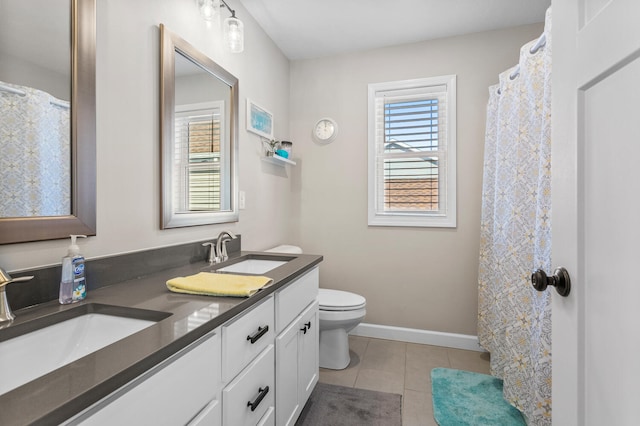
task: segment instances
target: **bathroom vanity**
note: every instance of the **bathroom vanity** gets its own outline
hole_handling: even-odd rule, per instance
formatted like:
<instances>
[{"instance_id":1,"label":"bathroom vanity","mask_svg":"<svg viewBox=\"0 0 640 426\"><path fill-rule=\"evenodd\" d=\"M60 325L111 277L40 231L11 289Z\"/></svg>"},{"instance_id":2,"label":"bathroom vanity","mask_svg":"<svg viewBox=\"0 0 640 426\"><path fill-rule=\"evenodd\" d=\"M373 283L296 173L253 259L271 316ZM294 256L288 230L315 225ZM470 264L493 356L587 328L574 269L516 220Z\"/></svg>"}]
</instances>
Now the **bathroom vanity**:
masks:
<instances>
[{"instance_id":1,"label":"bathroom vanity","mask_svg":"<svg viewBox=\"0 0 640 426\"><path fill-rule=\"evenodd\" d=\"M133 311L162 313L152 325L39 377L0 396L0 424L124 424L255 425L294 424L318 379L318 266L323 257L314 255L285 255L243 252L234 255L225 263L211 267L204 261L158 272L90 292L86 301L70 306L61 306L54 302L16 311L17 318L8 329L0 330L0 343L7 338L8 330L34 320L46 321L74 309L99 310L104 306ZM279 260L287 262L262 274L275 280L272 285L247 298L196 296L168 292L165 284L168 279L221 268L248 258Z\"/></svg>"}]
</instances>

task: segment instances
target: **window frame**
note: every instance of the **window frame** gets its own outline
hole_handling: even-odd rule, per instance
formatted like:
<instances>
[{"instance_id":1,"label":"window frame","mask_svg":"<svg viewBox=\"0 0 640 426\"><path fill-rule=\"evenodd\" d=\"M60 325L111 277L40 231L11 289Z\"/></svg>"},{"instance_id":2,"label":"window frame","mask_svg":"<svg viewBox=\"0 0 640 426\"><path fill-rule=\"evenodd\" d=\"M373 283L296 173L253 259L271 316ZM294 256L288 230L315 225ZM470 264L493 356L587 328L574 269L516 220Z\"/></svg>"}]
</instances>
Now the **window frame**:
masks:
<instances>
[{"instance_id":1,"label":"window frame","mask_svg":"<svg viewBox=\"0 0 640 426\"><path fill-rule=\"evenodd\" d=\"M176 143L173 161L173 194L174 198L173 203L176 209L176 215L189 215L216 212L226 212L230 208L225 201L225 197L223 181L230 178L228 170L224 173L225 166L229 161L229 153L222 142L226 136L225 121L225 101L218 100L199 103L176 106L175 122L182 121L189 123L188 117L204 114L217 114L220 123L219 132L220 149L217 164L219 180L218 184L219 198L219 205L217 209L190 209L190 189L189 172L184 172L185 166L191 165L188 139L183 141L182 138L188 138L188 131L180 134L176 123Z\"/></svg>"},{"instance_id":2,"label":"window frame","mask_svg":"<svg viewBox=\"0 0 640 426\"><path fill-rule=\"evenodd\" d=\"M368 88L368 226L432 227L455 228L457 224L456 197L456 75L446 75L434 77L378 83L369 83ZM446 95L444 136L438 136L438 154L439 161L445 160L439 166L440 170L438 179L439 212L417 212L381 211L378 207L378 200L383 199L385 194L379 194L379 181L384 182L384 172L378 172L376 165L379 158L383 153L378 152L378 147L383 146L384 142L379 140L379 136L385 134L379 132L376 126L378 119L376 108L376 101L387 93L395 97L400 97L402 93L423 94L427 97L437 87L444 87ZM398 158L403 155L398 153Z\"/></svg>"}]
</instances>

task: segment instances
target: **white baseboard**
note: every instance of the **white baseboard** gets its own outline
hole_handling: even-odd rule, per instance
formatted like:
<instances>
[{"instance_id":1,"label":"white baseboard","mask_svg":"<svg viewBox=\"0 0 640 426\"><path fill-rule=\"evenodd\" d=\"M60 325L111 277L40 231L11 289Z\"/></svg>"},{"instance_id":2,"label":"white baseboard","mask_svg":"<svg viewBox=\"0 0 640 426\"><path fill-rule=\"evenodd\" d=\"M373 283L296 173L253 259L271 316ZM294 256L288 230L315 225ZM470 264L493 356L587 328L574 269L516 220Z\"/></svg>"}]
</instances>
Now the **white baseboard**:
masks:
<instances>
[{"instance_id":1,"label":"white baseboard","mask_svg":"<svg viewBox=\"0 0 640 426\"><path fill-rule=\"evenodd\" d=\"M482 352L486 352L478 343L477 336L459 334L407 328L364 323L362 323L349 333L352 335L398 341L447 347L459 349L470 350Z\"/></svg>"}]
</instances>

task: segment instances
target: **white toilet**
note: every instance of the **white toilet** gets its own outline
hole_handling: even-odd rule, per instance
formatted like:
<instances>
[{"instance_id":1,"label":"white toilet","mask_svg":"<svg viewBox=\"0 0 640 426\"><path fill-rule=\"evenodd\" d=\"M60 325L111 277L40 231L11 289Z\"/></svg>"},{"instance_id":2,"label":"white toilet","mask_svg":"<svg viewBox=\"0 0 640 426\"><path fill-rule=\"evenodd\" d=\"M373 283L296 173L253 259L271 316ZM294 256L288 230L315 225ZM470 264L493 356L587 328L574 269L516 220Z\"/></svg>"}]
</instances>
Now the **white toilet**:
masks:
<instances>
[{"instance_id":1,"label":"white toilet","mask_svg":"<svg viewBox=\"0 0 640 426\"><path fill-rule=\"evenodd\" d=\"M366 299L359 295L344 291L325 289L319 289L319 328L320 332L319 343L319 365L323 368L339 370L347 367L350 361L348 333L362 321L366 314ZM298 254L303 253L299 247L288 245L281 245L265 251L272 252Z\"/></svg>"},{"instance_id":2,"label":"white toilet","mask_svg":"<svg viewBox=\"0 0 640 426\"><path fill-rule=\"evenodd\" d=\"M350 361L348 333L364 319L366 312L366 299L359 295L344 291L325 289L319 289L319 318L320 340L319 361L320 367L339 370L347 367Z\"/></svg>"}]
</instances>

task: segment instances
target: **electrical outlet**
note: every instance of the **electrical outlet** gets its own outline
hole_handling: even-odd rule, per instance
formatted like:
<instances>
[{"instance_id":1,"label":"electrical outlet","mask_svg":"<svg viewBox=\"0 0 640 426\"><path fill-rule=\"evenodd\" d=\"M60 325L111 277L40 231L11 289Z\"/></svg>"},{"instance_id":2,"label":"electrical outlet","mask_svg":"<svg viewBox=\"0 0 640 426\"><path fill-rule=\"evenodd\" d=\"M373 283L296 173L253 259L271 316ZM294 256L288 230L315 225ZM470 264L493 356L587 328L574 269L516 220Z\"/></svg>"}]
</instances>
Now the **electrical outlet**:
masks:
<instances>
[{"instance_id":1,"label":"electrical outlet","mask_svg":"<svg viewBox=\"0 0 640 426\"><path fill-rule=\"evenodd\" d=\"M245 193L244 191L239 191L239 209L243 210L245 207L246 198Z\"/></svg>"}]
</instances>

